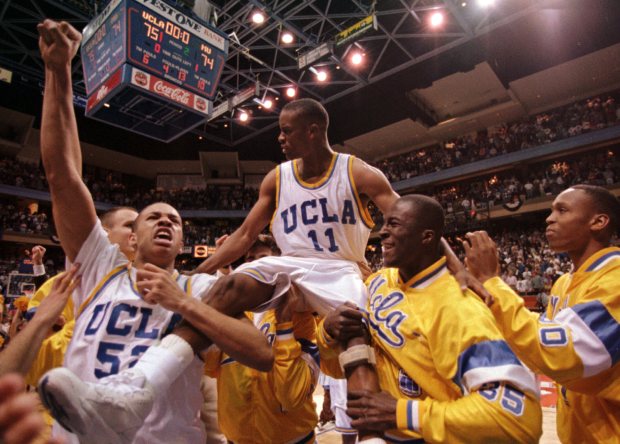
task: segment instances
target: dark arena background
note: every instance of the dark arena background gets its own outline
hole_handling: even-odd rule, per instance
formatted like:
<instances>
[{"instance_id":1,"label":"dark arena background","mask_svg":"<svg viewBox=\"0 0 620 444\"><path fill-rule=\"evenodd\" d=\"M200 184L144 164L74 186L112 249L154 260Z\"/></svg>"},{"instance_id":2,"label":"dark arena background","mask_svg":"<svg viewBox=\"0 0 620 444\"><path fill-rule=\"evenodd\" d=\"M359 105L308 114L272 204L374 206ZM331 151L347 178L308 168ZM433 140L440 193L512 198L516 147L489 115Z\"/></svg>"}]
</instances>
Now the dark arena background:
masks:
<instances>
[{"instance_id":1,"label":"dark arena background","mask_svg":"<svg viewBox=\"0 0 620 444\"><path fill-rule=\"evenodd\" d=\"M215 250L215 239L235 231L256 201L261 180L285 158L278 143L278 115L283 106L295 98L312 98L322 103L330 114L329 141L335 151L353 154L381 170L399 194L420 193L435 197L445 209L448 240L462 257L459 239L468 231L487 230L499 245L502 275L525 300L531 311L543 311L552 282L571 269L567 257L550 252L543 233L553 197L575 183L597 184L620 196L620 2L616 0L184 0L0 0L0 292L4 297L1 336L6 341L17 298L32 293L32 263L26 251L43 244L48 275L64 269L64 257L55 235L50 199L39 148L44 66L39 54L36 24L46 18L66 21L82 32L89 23L93 45L84 45L72 64L75 109L83 152L83 176L100 213L119 204L139 208L161 200L176 206L184 220L185 247L176 268L189 271ZM543 442L559 442L555 433L555 386L550 380L540 380L545 420ZM382 265L378 232L383 221L378 210L370 208L376 224L365 255L373 271ZM206 32L203 39L166 20L165 8L174 8ZM318 442L340 442L338 433L322 430ZM127 15L113 15L118 5L127 6ZM322 388L315 395L321 409ZM105 29L96 27L112 16Z\"/></svg>"}]
</instances>

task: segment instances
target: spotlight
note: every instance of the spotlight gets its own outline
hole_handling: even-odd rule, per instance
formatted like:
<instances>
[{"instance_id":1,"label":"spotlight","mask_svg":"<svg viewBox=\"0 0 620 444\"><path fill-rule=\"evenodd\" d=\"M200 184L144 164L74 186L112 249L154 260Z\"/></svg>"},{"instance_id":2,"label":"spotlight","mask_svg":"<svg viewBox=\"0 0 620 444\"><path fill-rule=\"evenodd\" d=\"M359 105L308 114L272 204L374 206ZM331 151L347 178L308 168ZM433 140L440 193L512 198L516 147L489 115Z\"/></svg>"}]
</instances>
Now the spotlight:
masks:
<instances>
[{"instance_id":1,"label":"spotlight","mask_svg":"<svg viewBox=\"0 0 620 444\"><path fill-rule=\"evenodd\" d=\"M351 57L351 63L355 65L360 65L362 62L363 55L359 52L358 53L357 51L353 53Z\"/></svg>"},{"instance_id":2,"label":"spotlight","mask_svg":"<svg viewBox=\"0 0 620 444\"><path fill-rule=\"evenodd\" d=\"M267 99L263 100L262 104L265 109L271 109L273 106L273 101L270 99Z\"/></svg>"},{"instance_id":3,"label":"spotlight","mask_svg":"<svg viewBox=\"0 0 620 444\"><path fill-rule=\"evenodd\" d=\"M327 81L327 72L324 70L319 70L314 67L310 67L309 69L316 77L317 81L322 82L324 82L326 79Z\"/></svg>"},{"instance_id":4,"label":"spotlight","mask_svg":"<svg viewBox=\"0 0 620 444\"><path fill-rule=\"evenodd\" d=\"M289 87L286 89L286 93L287 97L291 98L295 97L297 92L295 88L293 87Z\"/></svg>"},{"instance_id":5,"label":"spotlight","mask_svg":"<svg viewBox=\"0 0 620 444\"><path fill-rule=\"evenodd\" d=\"M494 5L495 1L496 0L478 0L477 2L479 7L486 8Z\"/></svg>"},{"instance_id":6,"label":"spotlight","mask_svg":"<svg viewBox=\"0 0 620 444\"><path fill-rule=\"evenodd\" d=\"M443 24L444 20L444 16L442 12L436 11L432 13L431 14L429 19L430 27L433 28L437 28Z\"/></svg>"},{"instance_id":7,"label":"spotlight","mask_svg":"<svg viewBox=\"0 0 620 444\"><path fill-rule=\"evenodd\" d=\"M293 42L294 38L291 32L285 31L281 36L281 42L285 44L289 44Z\"/></svg>"},{"instance_id":8,"label":"spotlight","mask_svg":"<svg viewBox=\"0 0 620 444\"><path fill-rule=\"evenodd\" d=\"M248 113L245 111L241 111L240 116L239 114L239 119L241 122L245 122L248 121L249 117Z\"/></svg>"},{"instance_id":9,"label":"spotlight","mask_svg":"<svg viewBox=\"0 0 620 444\"><path fill-rule=\"evenodd\" d=\"M104 106L106 108L110 108L110 104L108 103L104 103L103 107Z\"/></svg>"},{"instance_id":10,"label":"spotlight","mask_svg":"<svg viewBox=\"0 0 620 444\"><path fill-rule=\"evenodd\" d=\"M253 23L257 24L261 24L265 21L265 17L263 13L260 11L255 11L252 15L252 19Z\"/></svg>"}]
</instances>

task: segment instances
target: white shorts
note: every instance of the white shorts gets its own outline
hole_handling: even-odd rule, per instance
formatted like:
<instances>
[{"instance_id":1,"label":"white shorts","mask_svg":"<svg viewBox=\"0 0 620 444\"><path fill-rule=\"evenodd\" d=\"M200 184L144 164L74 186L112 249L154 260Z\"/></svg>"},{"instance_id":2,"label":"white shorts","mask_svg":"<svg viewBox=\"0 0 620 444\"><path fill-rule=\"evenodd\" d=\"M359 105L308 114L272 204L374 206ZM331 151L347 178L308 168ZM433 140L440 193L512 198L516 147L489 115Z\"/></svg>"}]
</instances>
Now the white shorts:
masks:
<instances>
[{"instance_id":1,"label":"white shorts","mask_svg":"<svg viewBox=\"0 0 620 444\"><path fill-rule=\"evenodd\" d=\"M277 305L277 300L293 286L302 294L308 308L322 315L347 301L351 301L359 307L365 308L367 300L367 291L357 264L349 261L329 259L307 258L300 258L288 256L268 256L249 263L244 264L237 268L233 273L242 273L251 277L258 281L275 287L272 299L251 311L258 312L273 308Z\"/></svg>"}]
</instances>

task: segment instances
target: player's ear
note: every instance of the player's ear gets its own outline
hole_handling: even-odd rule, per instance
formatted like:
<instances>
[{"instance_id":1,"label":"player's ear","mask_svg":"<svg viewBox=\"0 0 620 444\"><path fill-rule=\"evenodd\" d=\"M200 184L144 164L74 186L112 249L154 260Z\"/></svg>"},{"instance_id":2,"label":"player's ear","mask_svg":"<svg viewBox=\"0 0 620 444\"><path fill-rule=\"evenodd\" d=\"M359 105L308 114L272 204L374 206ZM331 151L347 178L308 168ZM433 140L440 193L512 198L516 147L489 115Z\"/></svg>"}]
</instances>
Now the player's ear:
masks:
<instances>
[{"instance_id":1,"label":"player's ear","mask_svg":"<svg viewBox=\"0 0 620 444\"><path fill-rule=\"evenodd\" d=\"M591 219L590 226L590 230L596 233L600 233L604 231L609 225L609 215L602 213L601 214L597 214Z\"/></svg>"},{"instance_id":2,"label":"player's ear","mask_svg":"<svg viewBox=\"0 0 620 444\"><path fill-rule=\"evenodd\" d=\"M427 245L433 242L434 242L436 234L434 230L427 229L422 231L421 236L421 240L423 245Z\"/></svg>"},{"instance_id":3,"label":"player's ear","mask_svg":"<svg viewBox=\"0 0 620 444\"><path fill-rule=\"evenodd\" d=\"M320 128L318 124L314 123L313 123L308 126L308 130L309 132L312 136L316 136L320 134Z\"/></svg>"}]
</instances>

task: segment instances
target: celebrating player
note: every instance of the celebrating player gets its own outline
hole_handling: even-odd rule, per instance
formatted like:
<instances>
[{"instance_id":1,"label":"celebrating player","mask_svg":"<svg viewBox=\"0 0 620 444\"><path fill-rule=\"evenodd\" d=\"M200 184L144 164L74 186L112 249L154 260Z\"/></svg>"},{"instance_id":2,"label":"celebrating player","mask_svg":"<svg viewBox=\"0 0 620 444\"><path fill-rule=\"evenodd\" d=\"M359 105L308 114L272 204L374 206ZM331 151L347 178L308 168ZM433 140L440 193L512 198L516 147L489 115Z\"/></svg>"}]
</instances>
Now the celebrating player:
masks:
<instances>
[{"instance_id":1,"label":"celebrating player","mask_svg":"<svg viewBox=\"0 0 620 444\"><path fill-rule=\"evenodd\" d=\"M62 395L72 395L81 398L106 399L106 394L89 385L77 384L80 380L93 381L131 367L143 352L172 328L178 317L161 305L153 305L153 301L174 301L183 305L177 312L187 318L198 314L204 325L218 331L211 337L221 349L241 362L265 369L270 368L274 356L265 338L250 324L223 315L197 300L216 280L210 275L180 276L174 270L174 261L182 246L182 221L177 211L168 204L155 203L142 210L135 222L137 249L133 266L115 244L111 244L96 215L92 198L81 177L81 154L72 100L71 61L80 43L80 34L68 24L47 20L38 26L40 37L39 44L46 71L41 136L41 154L50 188L55 224L65 254L71 262L80 263L81 283L73 295L77 310L74 336L68 351L70 370L56 369L53 378L44 377L38 386L44 403L54 411L56 419L70 431L77 433L82 442L96 443L145 442L172 442L195 443L205 439L198 415L202 399L198 390L202 370L202 362L192 357L188 362L176 361L184 369L155 400L126 385L122 400L132 400L133 412L119 412L114 420L117 431L112 431L101 421L91 424L65 421L68 416L77 417L63 402ZM55 390L56 383L70 388L68 393ZM68 443L77 441L77 437L66 435ZM132 377L143 381L148 375ZM121 400L107 398L112 404ZM165 343L161 352L166 354Z\"/></svg>"},{"instance_id":2,"label":"celebrating player","mask_svg":"<svg viewBox=\"0 0 620 444\"><path fill-rule=\"evenodd\" d=\"M563 443L617 443L620 435L620 248L611 246L611 240L620 225L620 204L615 196L602 187L590 185L575 185L559 194L553 202L551 215L547 219L546 235L552 251L568 254L573 264L573 271L560 277L553 286L546 312L540 317L525 308L523 300L498 277L499 267L497 248L485 231L468 234L465 246L468 266L494 297L495 301L490 307L500 329L519 358L533 369L548 376L561 384L558 401L557 433Z\"/></svg>"},{"instance_id":3,"label":"celebrating player","mask_svg":"<svg viewBox=\"0 0 620 444\"><path fill-rule=\"evenodd\" d=\"M387 214L381 233L384 263L386 267L368 278L369 300L365 307L382 393L349 390L348 413L353 419L353 427L385 431L385 436L389 442L475 442L512 443L538 442L542 431L541 412L535 378L514 355L502 337L485 305L470 290L462 294L456 279L447 272L445 257L440 253L439 244L444 226L444 213L438 202L426 196L408 195L398 200ZM337 377L358 358L348 349L333 364L340 343L345 343L352 337L364 335L363 311L347 304L331 312L323 322L318 336L321 355L333 363L328 368Z\"/></svg>"}]
</instances>

